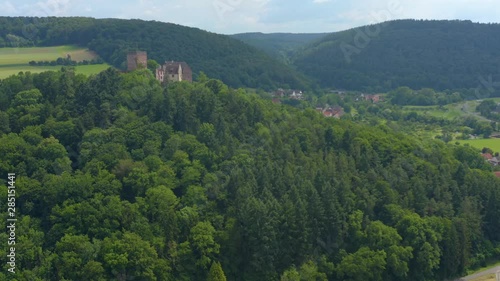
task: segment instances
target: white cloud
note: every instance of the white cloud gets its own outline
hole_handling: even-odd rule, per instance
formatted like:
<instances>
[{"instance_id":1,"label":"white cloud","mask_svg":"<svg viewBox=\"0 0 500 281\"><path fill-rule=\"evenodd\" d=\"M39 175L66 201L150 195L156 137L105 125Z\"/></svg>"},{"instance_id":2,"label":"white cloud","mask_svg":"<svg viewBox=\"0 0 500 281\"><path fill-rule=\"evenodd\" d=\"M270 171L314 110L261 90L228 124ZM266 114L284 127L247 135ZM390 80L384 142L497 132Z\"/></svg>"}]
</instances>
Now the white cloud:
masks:
<instances>
[{"instance_id":1,"label":"white cloud","mask_svg":"<svg viewBox=\"0 0 500 281\"><path fill-rule=\"evenodd\" d=\"M17 13L17 9L16 8L11 2L7 1L0 3L0 9L3 13L10 14L15 14Z\"/></svg>"},{"instance_id":2,"label":"white cloud","mask_svg":"<svg viewBox=\"0 0 500 281\"><path fill-rule=\"evenodd\" d=\"M331 32L387 20L407 18L426 19L467 19L480 22L499 22L500 7L497 0L354 0L347 1L327 0L185 0L106 0L15 0L0 0L0 13L9 16L76 16L81 15L98 17L139 18L147 20L155 20L196 27L215 32L227 34L252 31L271 32ZM394 6L400 7L394 13Z\"/></svg>"},{"instance_id":3,"label":"white cloud","mask_svg":"<svg viewBox=\"0 0 500 281\"><path fill-rule=\"evenodd\" d=\"M37 2L36 6L41 10L44 14L54 16L63 16L67 15L68 12L70 7L70 0L47 0L43 2Z\"/></svg>"}]
</instances>

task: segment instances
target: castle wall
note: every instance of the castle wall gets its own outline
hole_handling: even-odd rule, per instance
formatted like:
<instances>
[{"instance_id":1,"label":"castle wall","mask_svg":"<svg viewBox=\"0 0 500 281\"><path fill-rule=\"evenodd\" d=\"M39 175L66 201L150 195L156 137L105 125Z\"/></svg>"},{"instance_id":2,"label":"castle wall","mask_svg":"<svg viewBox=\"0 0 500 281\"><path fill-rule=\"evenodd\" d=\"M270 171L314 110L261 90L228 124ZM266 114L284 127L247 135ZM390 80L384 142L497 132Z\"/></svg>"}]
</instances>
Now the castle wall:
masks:
<instances>
[{"instance_id":1,"label":"castle wall","mask_svg":"<svg viewBox=\"0 0 500 281\"><path fill-rule=\"evenodd\" d=\"M139 68L146 68L147 66L147 52L139 51L135 51L137 52L129 52L127 55L127 70L129 71L133 71Z\"/></svg>"}]
</instances>

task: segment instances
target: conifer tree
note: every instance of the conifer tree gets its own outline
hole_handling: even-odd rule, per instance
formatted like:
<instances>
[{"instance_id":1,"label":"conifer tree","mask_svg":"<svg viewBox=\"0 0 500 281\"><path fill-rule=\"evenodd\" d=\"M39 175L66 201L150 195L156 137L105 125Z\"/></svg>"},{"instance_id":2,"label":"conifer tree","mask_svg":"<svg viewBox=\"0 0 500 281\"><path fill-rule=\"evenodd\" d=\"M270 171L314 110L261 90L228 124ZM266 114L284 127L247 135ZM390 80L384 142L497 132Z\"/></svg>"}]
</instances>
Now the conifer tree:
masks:
<instances>
[{"instance_id":1,"label":"conifer tree","mask_svg":"<svg viewBox=\"0 0 500 281\"><path fill-rule=\"evenodd\" d=\"M218 262L213 262L208 275L207 281L226 281L226 278L220 263Z\"/></svg>"}]
</instances>

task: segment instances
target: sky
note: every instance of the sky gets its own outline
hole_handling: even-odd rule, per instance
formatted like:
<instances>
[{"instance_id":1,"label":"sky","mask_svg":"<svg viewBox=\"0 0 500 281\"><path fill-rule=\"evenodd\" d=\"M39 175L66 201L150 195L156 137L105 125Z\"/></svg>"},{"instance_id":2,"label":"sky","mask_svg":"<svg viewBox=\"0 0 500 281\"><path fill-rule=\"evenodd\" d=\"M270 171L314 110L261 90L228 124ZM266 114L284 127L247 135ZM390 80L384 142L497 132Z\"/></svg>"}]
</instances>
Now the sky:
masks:
<instances>
[{"instance_id":1,"label":"sky","mask_svg":"<svg viewBox=\"0 0 500 281\"><path fill-rule=\"evenodd\" d=\"M0 0L0 16L85 16L99 18L113 18L154 20L174 23L223 34L231 34L247 32L261 32L265 33L278 32L305 33L333 32L394 19L459 19L485 23L500 22L500 7L497 0L175 0L20 0Z\"/></svg>"}]
</instances>

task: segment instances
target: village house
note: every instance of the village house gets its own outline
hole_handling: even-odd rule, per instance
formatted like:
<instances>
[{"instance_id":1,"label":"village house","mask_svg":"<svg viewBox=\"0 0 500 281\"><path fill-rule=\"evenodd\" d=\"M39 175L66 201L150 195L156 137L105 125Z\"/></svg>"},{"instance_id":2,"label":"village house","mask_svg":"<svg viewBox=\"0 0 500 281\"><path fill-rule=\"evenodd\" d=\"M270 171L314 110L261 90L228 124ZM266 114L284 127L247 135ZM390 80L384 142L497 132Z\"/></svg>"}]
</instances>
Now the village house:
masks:
<instances>
[{"instance_id":1,"label":"village house","mask_svg":"<svg viewBox=\"0 0 500 281\"><path fill-rule=\"evenodd\" d=\"M343 95L347 92L344 90L330 90L330 93L341 95Z\"/></svg>"},{"instance_id":2,"label":"village house","mask_svg":"<svg viewBox=\"0 0 500 281\"><path fill-rule=\"evenodd\" d=\"M498 166L500 163L500 156L494 156L490 153L484 153L480 155L487 161L487 162L493 166Z\"/></svg>"},{"instance_id":3,"label":"village house","mask_svg":"<svg viewBox=\"0 0 500 281\"><path fill-rule=\"evenodd\" d=\"M291 89L285 90L281 88L280 88L271 94L275 98L288 98L298 100L302 100L304 99L304 95L302 91L300 90L295 90Z\"/></svg>"},{"instance_id":4,"label":"village house","mask_svg":"<svg viewBox=\"0 0 500 281\"><path fill-rule=\"evenodd\" d=\"M371 101L373 103L379 103L384 98L379 94L373 94L375 95L367 94L363 94L360 96L366 100L364 101Z\"/></svg>"},{"instance_id":5,"label":"village house","mask_svg":"<svg viewBox=\"0 0 500 281\"><path fill-rule=\"evenodd\" d=\"M490 153L484 153L480 155L486 160L491 160L493 157L494 156Z\"/></svg>"},{"instance_id":6,"label":"village house","mask_svg":"<svg viewBox=\"0 0 500 281\"><path fill-rule=\"evenodd\" d=\"M291 94L289 96L290 99L294 99L301 100L303 99L303 95L302 91L298 90L291 90Z\"/></svg>"},{"instance_id":7,"label":"village house","mask_svg":"<svg viewBox=\"0 0 500 281\"><path fill-rule=\"evenodd\" d=\"M498 166L500 163L500 157L493 157L492 159L488 160L489 163L494 166Z\"/></svg>"},{"instance_id":8,"label":"village house","mask_svg":"<svg viewBox=\"0 0 500 281\"><path fill-rule=\"evenodd\" d=\"M315 110L323 114L324 117L331 117L336 118L338 119L342 117L345 113L342 107L338 106L328 107L328 106L324 108L319 106L315 108L317 109Z\"/></svg>"}]
</instances>

